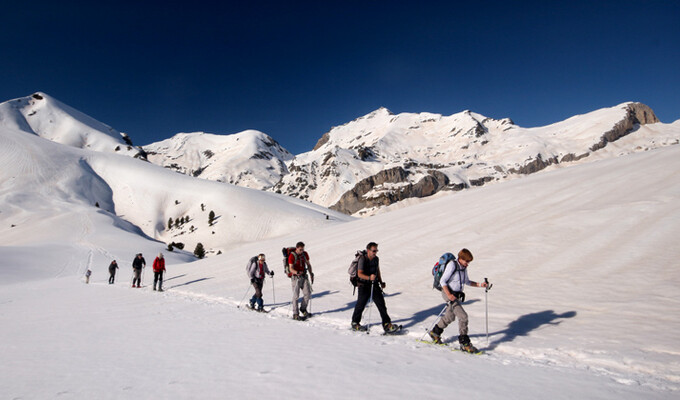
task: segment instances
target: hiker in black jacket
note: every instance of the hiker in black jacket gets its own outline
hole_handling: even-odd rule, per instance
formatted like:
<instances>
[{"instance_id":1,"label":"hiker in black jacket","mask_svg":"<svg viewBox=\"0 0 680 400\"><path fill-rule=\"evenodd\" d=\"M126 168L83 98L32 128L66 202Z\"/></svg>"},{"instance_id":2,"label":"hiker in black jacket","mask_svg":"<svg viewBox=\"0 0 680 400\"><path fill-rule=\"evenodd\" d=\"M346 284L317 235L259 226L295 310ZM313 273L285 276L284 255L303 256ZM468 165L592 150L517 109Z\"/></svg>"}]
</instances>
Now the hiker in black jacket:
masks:
<instances>
[{"instance_id":1,"label":"hiker in black jacket","mask_svg":"<svg viewBox=\"0 0 680 400\"><path fill-rule=\"evenodd\" d=\"M115 279L116 269L120 269L119 268L116 261L117 260L113 260L109 266L108 271L109 269L110 276L109 280L109 284L113 284Z\"/></svg>"},{"instance_id":2,"label":"hiker in black jacket","mask_svg":"<svg viewBox=\"0 0 680 400\"><path fill-rule=\"evenodd\" d=\"M135 287L135 281L136 283L136 287L139 288L141 287L141 278L142 268L146 266L145 260L142 255L142 253L138 253L133 261L132 265L134 274L133 280L132 287Z\"/></svg>"},{"instance_id":3,"label":"hiker in black jacket","mask_svg":"<svg viewBox=\"0 0 680 400\"><path fill-rule=\"evenodd\" d=\"M379 260L377 256L378 246L376 242L370 242L366 247L366 251L362 253L358 261L357 269L358 285L358 296L352 318L352 329L360 331L366 330L366 327L360 325L361 318L366 305L372 294L373 301L378 309L382 320L382 325L385 333L393 333L400 329L398 326L393 325L387 311L382 289L386 286L382 279L379 266Z\"/></svg>"}]
</instances>

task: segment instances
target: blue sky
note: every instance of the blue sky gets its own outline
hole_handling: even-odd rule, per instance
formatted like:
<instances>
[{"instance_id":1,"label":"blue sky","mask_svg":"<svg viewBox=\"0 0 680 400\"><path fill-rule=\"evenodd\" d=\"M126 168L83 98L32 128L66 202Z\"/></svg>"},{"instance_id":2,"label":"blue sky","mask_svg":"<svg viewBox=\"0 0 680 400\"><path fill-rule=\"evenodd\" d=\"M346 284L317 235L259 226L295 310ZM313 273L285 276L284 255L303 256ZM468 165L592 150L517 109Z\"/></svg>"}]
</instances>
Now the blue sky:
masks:
<instances>
[{"instance_id":1,"label":"blue sky","mask_svg":"<svg viewBox=\"0 0 680 400\"><path fill-rule=\"evenodd\" d=\"M523 127L546 125L579 114L629 101L639 101L650 105L664 123L680 118L680 1L666 1L404 2L305 1L176 2L41 2L3 4L0 20L0 102L42 91L130 135L137 145L161 140L180 132L202 131L227 134L255 128L269 134L294 154L308 151L327 130L384 106L395 112L434 112L448 115L468 109L495 118L508 117Z\"/></svg>"}]
</instances>

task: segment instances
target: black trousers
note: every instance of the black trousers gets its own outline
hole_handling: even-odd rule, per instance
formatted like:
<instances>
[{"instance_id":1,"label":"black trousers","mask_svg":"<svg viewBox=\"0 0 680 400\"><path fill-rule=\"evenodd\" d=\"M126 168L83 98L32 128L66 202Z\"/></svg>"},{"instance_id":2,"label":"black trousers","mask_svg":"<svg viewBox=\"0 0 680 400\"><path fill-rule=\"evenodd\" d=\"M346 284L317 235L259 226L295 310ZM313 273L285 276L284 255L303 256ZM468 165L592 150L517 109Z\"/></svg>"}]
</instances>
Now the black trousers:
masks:
<instances>
[{"instance_id":1,"label":"black trousers","mask_svg":"<svg viewBox=\"0 0 680 400\"><path fill-rule=\"evenodd\" d=\"M371 295L371 283L362 283L360 282L358 286L358 296L351 322L360 323L362 315ZM392 322L387 312L384 298L382 290L377 281L373 286L373 302L379 311L383 324L390 323Z\"/></svg>"},{"instance_id":2,"label":"black trousers","mask_svg":"<svg viewBox=\"0 0 680 400\"><path fill-rule=\"evenodd\" d=\"M113 270L109 270L110 274L109 280L109 284L113 284L114 283L115 275L115 269Z\"/></svg>"},{"instance_id":3,"label":"black trousers","mask_svg":"<svg viewBox=\"0 0 680 400\"><path fill-rule=\"evenodd\" d=\"M160 272L154 272L154 288L156 288L156 284L158 283L158 288L159 290L162 289L163 276L163 272L162 271Z\"/></svg>"}]
</instances>

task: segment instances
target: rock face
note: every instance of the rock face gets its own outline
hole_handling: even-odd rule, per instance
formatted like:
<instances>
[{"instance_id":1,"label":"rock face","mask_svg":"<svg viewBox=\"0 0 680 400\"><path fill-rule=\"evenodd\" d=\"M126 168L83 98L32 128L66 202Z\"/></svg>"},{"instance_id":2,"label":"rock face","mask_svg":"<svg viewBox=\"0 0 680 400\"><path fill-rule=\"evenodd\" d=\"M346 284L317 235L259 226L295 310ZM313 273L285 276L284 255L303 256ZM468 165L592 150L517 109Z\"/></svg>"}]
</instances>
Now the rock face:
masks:
<instances>
[{"instance_id":1,"label":"rock face","mask_svg":"<svg viewBox=\"0 0 680 400\"><path fill-rule=\"evenodd\" d=\"M660 122L651 108L641 103L631 103L626 105L626 117L617 123L613 128L602 135L601 140L590 148L591 151L596 151L606 146L608 142L613 142L633 132L636 127L637 126Z\"/></svg>"}]
</instances>

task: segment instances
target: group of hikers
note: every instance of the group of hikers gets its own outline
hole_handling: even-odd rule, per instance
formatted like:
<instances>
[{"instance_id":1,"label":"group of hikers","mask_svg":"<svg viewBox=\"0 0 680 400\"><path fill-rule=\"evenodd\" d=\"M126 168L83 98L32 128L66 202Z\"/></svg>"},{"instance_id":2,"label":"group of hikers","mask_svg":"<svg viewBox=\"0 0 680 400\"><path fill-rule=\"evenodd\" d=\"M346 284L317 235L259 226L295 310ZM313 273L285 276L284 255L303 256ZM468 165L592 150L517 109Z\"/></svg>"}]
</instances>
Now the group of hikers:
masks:
<instances>
[{"instance_id":1,"label":"group of hikers","mask_svg":"<svg viewBox=\"0 0 680 400\"><path fill-rule=\"evenodd\" d=\"M165 265L165 260L163 254L159 253L153 263L154 281L153 290L163 292L162 286L163 282L163 275L166 270ZM141 286L143 268L146 268L146 262L141 252L135 255L132 263L133 273L131 286L134 288L140 288ZM114 284L116 272L119 268L116 260L113 260L108 267L109 275L108 284ZM89 283L89 276L91 275L91 271L89 268L86 274L86 283Z\"/></svg>"},{"instance_id":2,"label":"group of hikers","mask_svg":"<svg viewBox=\"0 0 680 400\"><path fill-rule=\"evenodd\" d=\"M458 338L461 350L473 353L478 351L472 344L468 335L468 316L462 305L465 298L464 285L489 288L488 282L477 282L469 280L467 268L473 259L472 253L464 247L456 257L448 253L451 257L442 262L440 279L441 293L446 305L436 323L428 332L433 343L442 344L441 335L446 327L458 319ZM361 324L362 316L368 302L372 300L379 312L385 334L394 334L401 330L401 326L393 324L387 310L383 290L386 286L380 270L377 243L369 242L365 249L357 253L350 269L350 280L358 290L358 296L352 316L351 329L357 331L367 331L367 326ZM294 248L283 248L284 271L291 280L292 294L291 306L294 320L305 320L311 316L310 305L314 275L309 255L305 250L305 244L299 241ZM274 271L268 268L265 254L261 253L248 261L246 268L250 283L255 291L249 302L249 308L258 311L265 311L262 290L266 275L274 277ZM154 280L153 290L163 291L162 287L165 265L164 254L160 253L153 262ZM132 287L140 288L142 271L146 264L142 254L138 252L132 263L133 270ZM115 260L109 265L109 284L113 284L118 266ZM87 282L91 273L89 269L86 275Z\"/></svg>"},{"instance_id":3,"label":"group of hikers","mask_svg":"<svg viewBox=\"0 0 680 400\"><path fill-rule=\"evenodd\" d=\"M447 326L458 319L460 348L464 351L474 353L478 351L472 344L468 335L468 316L462 305L465 298L464 285L476 287L488 287L488 283L471 281L468 276L467 268L474 258L468 249L461 249L457 258L453 257L443 266L440 280L442 296L447 305L440 315L441 317L428 333L434 344L442 344L441 335ZM362 316L368 302L372 300L379 312L385 334L394 334L400 330L401 326L393 324L387 310L383 292L386 285L382 278L379 263L377 242L369 242L364 251L358 252L354 261L355 271L350 266L350 275L355 274L350 281L358 288L358 296L352 316L351 328L356 331L366 331L367 327L361 324ZM284 248L285 264L285 271L291 279L293 320L302 320L312 317L309 308L314 278L309 256L303 242L298 242L295 248ZM251 258L247 266L247 272L255 292L249 301L249 307L258 311L264 311L262 290L266 274L274 277L274 271L268 268L264 253ZM304 295L298 307L300 289Z\"/></svg>"}]
</instances>

